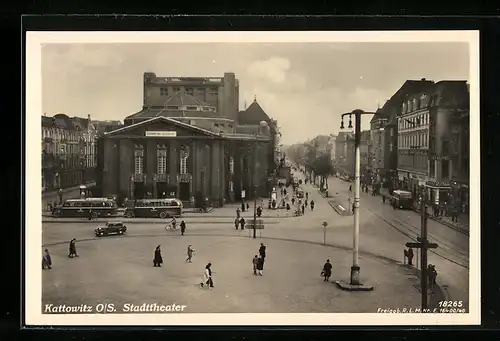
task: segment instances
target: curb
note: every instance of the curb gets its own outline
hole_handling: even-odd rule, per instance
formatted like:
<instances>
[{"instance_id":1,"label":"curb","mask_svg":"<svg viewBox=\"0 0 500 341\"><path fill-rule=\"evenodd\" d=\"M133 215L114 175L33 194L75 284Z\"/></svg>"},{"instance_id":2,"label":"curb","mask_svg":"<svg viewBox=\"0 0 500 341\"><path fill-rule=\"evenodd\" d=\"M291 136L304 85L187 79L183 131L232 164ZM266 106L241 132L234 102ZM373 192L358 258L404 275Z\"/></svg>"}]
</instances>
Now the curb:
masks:
<instances>
[{"instance_id":1,"label":"curb","mask_svg":"<svg viewBox=\"0 0 500 341\"><path fill-rule=\"evenodd\" d=\"M55 221L42 220L42 223L59 224L72 224L76 223L80 224L83 223L94 224L105 223L105 221L91 220L53 220ZM140 220L136 221L122 221L126 224L169 224L169 221L151 220ZM196 224L230 224L234 225L234 221L209 221L211 220L203 221L192 221L186 220L185 223L187 224L191 223ZM278 224L278 221L265 221L264 224ZM249 219L252 220L254 219Z\"/></svg>"},{"instance_id":2,"label":"curb","mask_svg":"<svg viewBox=\"0 0 500 341\"><path fill-rule=\"evenodd\" d=\"M328 200L328 204L336 211L336 213L342 216L351 216L353 215L352 212L346 209L342 210L342 208L341 210L338 204L336 204L334 200Z\"/></svg>"}]
</instances>

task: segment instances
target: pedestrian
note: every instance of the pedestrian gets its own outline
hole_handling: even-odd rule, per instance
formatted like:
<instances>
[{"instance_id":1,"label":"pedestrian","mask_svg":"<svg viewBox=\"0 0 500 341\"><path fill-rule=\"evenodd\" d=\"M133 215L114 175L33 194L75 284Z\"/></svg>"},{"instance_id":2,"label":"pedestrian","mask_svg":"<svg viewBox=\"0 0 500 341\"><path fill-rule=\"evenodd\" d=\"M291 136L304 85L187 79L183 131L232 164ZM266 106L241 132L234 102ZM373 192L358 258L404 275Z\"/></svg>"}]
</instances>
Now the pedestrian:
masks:
<instances>
[{"instance_id":1,"label":"pedestrian","mask_svg":"<svg viewBox=\"0 0 500 341\"><path fill-rule=\"evenodd\" d=\"M355 211L355 205L353 202L352 207L352 212L354 215Z\"/></svg>"},{"instance_id":2,"label":"pedestrian","mask_svg":"<svg viewBox=\"0 0 500 341\"><path fill-rule=\"evenodd\" d=\"M161 267L161 265L163 262L162 256L161 253L160 245L158 245L155 250L154 255L153 264L154 262L154 267Z\"/></svg>"},{"instance_id":3,"label":"pedestrian","mask_svg":"<svg viewBox=\"0 0 500 341\"><path fill-rule=\"evenodd\" d=\"M412 266L413 265L412 262L414 255L413 249L411 248L410 248L406 251L405 249L405 254L407 258L408 262L408 265Z\"/></svg>"},{"instance_id":4,"label":"pedestrian","mask_svg":"<svg viewBox=\"0 0 500 341\"><path fill-rule=\"evenodd\" d=\"M352 185L349 186L349 191L352 191Z\"/></svg>"},{"instance_id":5,"label":"pedestrian","mask_svg":"<svg viewBox=\"0 0 500 341\"><path fill-rule=\"evenodd\" d=\"M308 201L306 197L306 200L304 202L305 207L309 206L308 205Z\"/></svg>"},{"instance_id":6,"label":"pedestrian","mask_svg":"<svg viewBox=\"0 0 500 341\"><path fill-rule=\"evenodd\" d=\"M295 202L295 198L293 196L291 200L292 204L293 206Z\"/></svg>"},{"instance_id":7,"label":"pedestrian","mask_svg":"<svg viewBox=\"0 0 500 341\"><path fill-rule=\"evenodd\" d=\"M241 211L239 207L236 209L236 218L239 219L240 217L240 215Z\"/></svg>"},{"instance_id":8,"label":"pedestrian","mask_svg":"<svg viewBox=\"0 0 500 341\"><path fill-rule=\"evenodd\" d=\"M246 204L246 210L248 211L250 207L248 201Z\"/></svg>"},{"instance_id":9,"label":"pedestrian","mask_svg":"<svg viewBox=\"0 0 500 341\"><path fill-rule=\"evenodd\" d=\"M330 259L327 259L326 263L324 264L322 272L322 276L324 277L324 281L327 282L331 276L332 268L332 266L330 262Z\"/></svg>"},{"instance_id":10,"label":"pedestrian","mask_svg":"<svg viewBox=\"0 0 500 341\"><path fill-rule=\"evenodd\" d=\"M263 266L265 261L266 253L266 246L262 243L261 242L259 250L259 254L262 259L262 268Z\"/></svg>"},{"instance_id":11,"label":"pedestrian","mask_svg":"<svg viewBox=\"0 0 500 341\"><path fill-rule=\"evenodd\" d=\"M189 246L188 244L187 252L187 256L188 256L186 260L186 262L190 263L192 262L192 258L193 254L195 251L195 249L193 249L191 243Z\"/></svg>"},{"instance_id":12,"label":"pedestrian","mask_svg":"<svg viewBox=\"0 0 500 341\"><path fill-rule=\"evenodd\" d=\"M305 211L305 206L303 203L301 207L302 215L304 215Z\"/></svg>"},{"instance_id":13,"label":"pedestrian","mask_svg":"<svg viewBox=\"0 0 500 341\"><path fill-rule=\"evenodd\" d=\"M93 213L91 209L89 209L88 214L88 218L87 216L88 220L92 220L93 217L92 216Z\"/></svg>"},{"instance_id":14,"label":"pedestrian","mask_svg":"<svg viewBox=\"0 0 500 341\"><path fill-rule=\"evenodd\" d=\"M252 260L253 267L253 271L254 275L257 275L257 268L259 260L258 254L257 256L256 254Z\"/></svg>"},{"instance_id":15,"label":"pedestrian","mask_svg":"<svg viewBox=\"0 0 500 341\"><path fill-rule=\"evenodd\" d=\"M48 268L49 269L53 268L52 267L52 262L51 257L47 248L43 251L45 252L42 259L42 269Z\"/></svg>"},{"instance_id":16,"label":"pedestrian","mask_svg":"<svg viewBox=\"0 0 500 341\"><path fill-rule=\"evenodd\" d=\"M382 195L382 200L384 205L386 200L386 199L385 195Z\"/></svg>"},{"instance_id":17,"label":"pedestrian","mask_svg":"<svg viewBox=\"0 0 500 341\"><path fill-rule=\"evenodd\" d=\"M75 257L79 257L76 250L76 238L74 238L70 241L69 246L69 253L68 257L71 258Z\"/></svg>"},{"instance_id":18,"label":"pedestrian","mask_svg":"<svg viewBox=\"0 0 500 341\"><path fill-rule=\"evenodd\" d=\"M435 265L429 264L427 269L428 283L431 290L435 287L433 286L436 285L437 272L435 268Z\"/></svg>"},{"instance_id":19,"label":"pedestrian","mask_svg":"<svg viewBox=\"0 0 500 341\"><path fill-rule=\"evenodd\" d=\"M259 256L261 257L258 257L256 268L257 270L257 274L261 276L263 275L264 258L265 257Z\"/></svg>"},{"instance_id":20,"label":"pedestrian","mask_svg":"<svg viewBox=\"0 0 500 341\"><path fill-rule=\"evenodd\" d=\"M183 219L180 224L181 234L182 235L184 235L186 229L186 225Z\"/></svg>"},{"instance_id":21,"label":"pedestrian","mask_svg":"<svg viewBox=\"0 0 500 341\"><path fill-rule=\"evenodd\" d=\"M240 229L243 230L245 226L245 219L242 217L240 220Z\"/></svg>"},{"instance_id":22,"label":"pedestrian","mask_svg":"<svg viewBox=\"0 0 500 341\"><path fill-rule=\"evenodd\" d=\"M286 187L283 191L283 192L286 197L287 193Z\"/></svg>"},{"instance_id":23,"label":"pedestrian","mask_svg":"<svg viewBox=\"0 0 500 341\"><path fill-rule=\"evenodd\" d=\"M237 231L240 223L240 220L237 216L237 218L235 218L234 224L236 229Z\"/></svg>"},{"instance_id":24,"label":"pedestrian","mask_svg":"<svg viewBox=\"0 0 500 341\"><path fill-rule=\"evenodd\" d=\"M242 199L241 207L241 211L244 212L245 212L245 205L243 200Z\"/></svg>"},{"instance_id":25,"label":"pedestrian","mask_svg":"<svg viewBox=\"0 0 500 341\"><path fill-rule=\"evenodd\" d=\"M311 211L313 211L315 206L315 204L314 200L311 200L310 205Z\"/></svg>"},{"instance_id":26,"label":"pedestrian","mask_svg":"<svg viewBox=\"0 0 500 341\"><path fill-rule=\"evenodd\" d=\"M286 203L286 209L288 212L291 208L289 203Z\"/></svg>"},{"instance_id":27,"label":"pedestrian","mask_svg":"<svg viewBox=\"0 0 500 341\"><path fill-rule=\"evenodd\" d=\"M307 191L306 194L306 202L307 202L309 195ZM306 205L307 207L307 204Z\"/></svg>"},{"instance_id":28,"label":"pedestrian","mask_svg":"<svg viewBox=\"0 0 500 341\"><path fill-rule=\"evenodd\" d=\"M206 284L208 288L214 288L212 276L211 263L208 263L205 268L204 273L203 281L200 284L201 287L204 287L205 283Z\"/></svg>"}]
</instances>

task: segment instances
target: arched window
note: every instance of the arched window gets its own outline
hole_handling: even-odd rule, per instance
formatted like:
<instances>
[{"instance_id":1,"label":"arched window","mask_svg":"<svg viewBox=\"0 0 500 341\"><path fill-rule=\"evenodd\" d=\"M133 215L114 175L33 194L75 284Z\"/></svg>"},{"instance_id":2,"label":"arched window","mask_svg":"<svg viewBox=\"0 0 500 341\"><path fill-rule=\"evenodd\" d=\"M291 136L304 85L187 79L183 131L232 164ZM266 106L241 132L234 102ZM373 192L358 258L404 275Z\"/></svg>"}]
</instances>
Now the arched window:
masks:
<instances>
[{"instance_id":1,"label":"arched window","mask_svg":"<svg viewBox=\"0 0 500 341\"><path fill-rule=\"evenodd\" d=\"M189 148L184 146L182 146L180 152L180 162L179 173L182 174L186 174L188 173L187 160L189 156Z\"/></svg>"},{"instance_id":2,"label":"arched window","mask_svg":"<svg viewBox=\"0 0 500 341\"><path fill-rule=\"evenodd\" d=\"M158 145L157 148L157 174L163 175L167 173L167 150L165 145Z\"/></svg>"},{"instance_id":3,"label":"arched window","mask_svg":"<svg viewBox=\"0 0 500 341\"><path fill-rule=\"evenodd\" d=\"M137 174L143 174L143 170L144 152L143 147L140 145L135 145L134 148L134 173Z\"/></svg>"}]
</instances>

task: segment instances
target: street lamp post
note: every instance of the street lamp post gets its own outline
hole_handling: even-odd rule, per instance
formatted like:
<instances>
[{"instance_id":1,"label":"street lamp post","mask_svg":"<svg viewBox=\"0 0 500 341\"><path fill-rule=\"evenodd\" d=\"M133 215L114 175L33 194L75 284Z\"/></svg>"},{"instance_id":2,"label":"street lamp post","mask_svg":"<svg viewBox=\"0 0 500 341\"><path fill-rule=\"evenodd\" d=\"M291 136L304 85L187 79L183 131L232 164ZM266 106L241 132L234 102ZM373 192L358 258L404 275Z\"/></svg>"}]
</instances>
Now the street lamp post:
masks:
<instances>
[{"instance_id":1,"label":"street lamp post","mask_svg":"<svg viewBox=\"0 0 500 341\"><path fill-rule=\"evenodd\" d=\"M360 199L360 148L361 126L361 115L373 115L373 112L367 112L357 109L349 113L342 114L341 121L341 125L340 129L344 129L344 124L343 120L345 116L349 115L349 124L348 128L352 128L352 117L354 114L355 120L355 165L354 198L354 222L353 245L353 263L351 267L350 280L350 284L355 286L357 285L361 285L360 280L359 251L359 225L360 219L359 215Z\"/></svg>"},{"instance_id":2,"label":"street lamp post","mask_svg":"<svg viewBox=\"0 0 500 341\"><path fill-rule=\"evenodd\" d=\"M257 164L258 150L257 146L258 142L258 135L255 135L254 148L254 177L253 175L254 183L253 190L254 198L254 202L253 223L253 237L255 240L256 236L256 232L257 204L257 186L258 181L257 170ZM269 127L267 122L265 121L261 121L259 125L260 125L260 128L266 129Z\"/></svg>"}]
</instances>

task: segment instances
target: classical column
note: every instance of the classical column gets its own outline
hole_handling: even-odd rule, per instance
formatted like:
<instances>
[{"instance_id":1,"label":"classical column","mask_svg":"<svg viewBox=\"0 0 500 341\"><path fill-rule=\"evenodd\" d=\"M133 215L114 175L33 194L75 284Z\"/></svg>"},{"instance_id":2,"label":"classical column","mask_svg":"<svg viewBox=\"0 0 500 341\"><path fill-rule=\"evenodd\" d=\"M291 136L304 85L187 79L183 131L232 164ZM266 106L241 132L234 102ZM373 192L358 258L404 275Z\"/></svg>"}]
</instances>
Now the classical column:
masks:
<instances>
[{"instance_id":1,"label":"classical column","mask_svg":"<svg viewBox=\"0 0 500 341\"><path fill-rule=\"evenodd\" d=\"M153 176L156 172L156 161L157 155L156 148L157 150L156 141L152 139L148 139L146 143L145 158L145 164L146 184L146 188L147 192L151 192L152 195L153 189L156 185L155 181L153 180Z\"/></svg>"}]
</instances>

